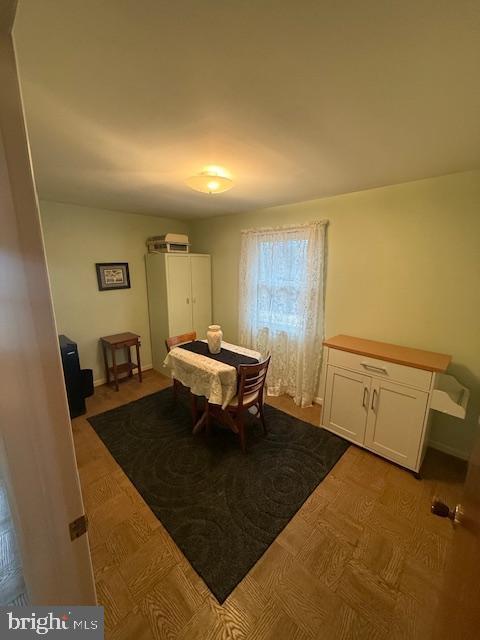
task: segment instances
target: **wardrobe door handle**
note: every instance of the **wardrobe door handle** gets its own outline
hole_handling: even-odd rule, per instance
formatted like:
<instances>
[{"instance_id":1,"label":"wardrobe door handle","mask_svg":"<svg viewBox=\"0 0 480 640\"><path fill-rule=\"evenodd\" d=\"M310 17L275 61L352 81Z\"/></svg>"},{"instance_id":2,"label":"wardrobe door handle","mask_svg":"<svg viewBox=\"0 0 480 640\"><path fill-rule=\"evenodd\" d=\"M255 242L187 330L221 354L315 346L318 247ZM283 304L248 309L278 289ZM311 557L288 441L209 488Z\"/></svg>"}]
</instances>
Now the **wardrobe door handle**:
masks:
<instances>
[{"instance_id":1,"label":"wardrobe door handle","mask_svg":"<svg viewBox=\"0 0 480 640\"><path fill-rule=\"evenodd\" d=\"M366 409L368 409L368 388L366 387L364 387L363 398L362 402L362 406Z\"/></svg>"},{"instance_id":2,"label":"wardrobe door handle","mask_svg":"<svg viewBox=\"0 0 480 640\"><path fill-rule=\"evenodd\" d=\"M187 296L186 300L186 304L189 304L189 299Z\"/></svg>"},{"instance_id":3,"label":"wardrobe door handle","mask_svg":"<svg viewBox=\"0 0 480 640\"><path fill-rule=\"evenodd\" d=\"M376 396L378 396L378 394L377 389L374 389L372 397L371 408L375 413L377 409Z\"/></svg>"}]
</instances>

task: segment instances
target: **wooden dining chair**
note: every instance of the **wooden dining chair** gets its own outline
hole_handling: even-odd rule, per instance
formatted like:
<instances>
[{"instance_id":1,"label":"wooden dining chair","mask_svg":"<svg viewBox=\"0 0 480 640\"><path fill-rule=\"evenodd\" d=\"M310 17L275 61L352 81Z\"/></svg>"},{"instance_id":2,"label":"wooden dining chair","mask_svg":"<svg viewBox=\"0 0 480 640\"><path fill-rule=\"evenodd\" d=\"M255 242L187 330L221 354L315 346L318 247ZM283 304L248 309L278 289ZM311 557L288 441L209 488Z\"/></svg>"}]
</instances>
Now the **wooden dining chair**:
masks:
<instances>
[{"instance_id":1,"label":"wooden dining chair","mask_svg":"<svg viewBox=\"0 0 480 640\"><path fill-rule=\"evenodd\" d=\"M191 333L180 334L182 335L174 336L170 337L165 340L165 344L167 351L169 351L176 346L187 343L192 342L196 340L196 332L189 332Z\"/></svg>"},{"instance_id":2,"label":"wooden dining chair","mask_svg":"<svg viewBox=\"0 0 480 640\"><path fill-rule=\"evenodd\" d=\"M175 347L184 344L192 342L196 340L196 331L175 336L168 337L165 341L165 345L168 352ZM191 396L191 407L193 424L196 424L198 410L197 405L197 397L188 390ZM186 389L178 379L172 377L173 383L173 392L174 400L176 401L178 397L178 393L179 389Z\"/></svg>"},{"instance_id":3,"label":"wooden dining chair","mask_svg":"<svg viewBox=\"0 0 480 640\"><path fill-rule=\"evenodd\" d=\"M220 411L223 415L218 417L225 418L226 423L234 432L239 434L241 448L243 453L246 452L244 419L246 411L252 407L256 407L258 416L262 423L264 433L267 434L267 428L265 420L263 408L264 402L264 389L265 381L271 357L269 354L263 361L257 364L247 365L240 365L238 375L239 379L238 392L225 409ZM206 429L208 435L210 428L210 420L212 413L212 406L207 401L206 408Z\"/></svg>"}]
</instances>

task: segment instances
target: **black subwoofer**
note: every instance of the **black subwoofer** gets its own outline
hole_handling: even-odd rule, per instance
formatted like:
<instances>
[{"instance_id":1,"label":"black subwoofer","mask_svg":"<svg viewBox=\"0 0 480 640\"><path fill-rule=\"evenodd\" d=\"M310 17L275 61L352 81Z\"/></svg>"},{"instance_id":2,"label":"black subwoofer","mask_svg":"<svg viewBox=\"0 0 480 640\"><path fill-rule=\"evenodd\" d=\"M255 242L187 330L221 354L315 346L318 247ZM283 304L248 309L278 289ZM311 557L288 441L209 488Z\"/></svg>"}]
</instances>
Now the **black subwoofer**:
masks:
<instances>
[{"instance_id":1,"label":"black subwoofer","mask_svg":"<svg viewBox=\"0 0 480 640\"><path fill-rule=\"evenodd\" d=\"M79 359L78 348L76 343L64 335L60 335L59 338L61 355L66 388L70 414L71 418L84 414L86 411L85 398L93 395L94 390L93 383L93 373L91 369L81 369Z\"/></svg>"}]
</instances>

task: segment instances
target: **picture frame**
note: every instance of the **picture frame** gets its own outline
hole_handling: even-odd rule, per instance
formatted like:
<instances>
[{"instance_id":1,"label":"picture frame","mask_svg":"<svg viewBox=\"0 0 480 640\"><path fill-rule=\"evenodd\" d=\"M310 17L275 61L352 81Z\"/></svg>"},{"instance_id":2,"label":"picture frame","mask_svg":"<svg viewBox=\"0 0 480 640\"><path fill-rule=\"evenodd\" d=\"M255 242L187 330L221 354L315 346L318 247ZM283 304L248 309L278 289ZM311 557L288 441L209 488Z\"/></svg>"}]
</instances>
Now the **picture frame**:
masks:
<instances>
[{"instance_id":1,"label":"picture frame","mask_svg":"<svg viewBox=\"0 0 480 640\"><path fill-rule=\"evenodd\" d=\"M131 287L130 282L129 267L127 262L117 262L113 263L96 263L96 268L98 287L99 291L126 289Z\"/></svg>"}]
</instances>

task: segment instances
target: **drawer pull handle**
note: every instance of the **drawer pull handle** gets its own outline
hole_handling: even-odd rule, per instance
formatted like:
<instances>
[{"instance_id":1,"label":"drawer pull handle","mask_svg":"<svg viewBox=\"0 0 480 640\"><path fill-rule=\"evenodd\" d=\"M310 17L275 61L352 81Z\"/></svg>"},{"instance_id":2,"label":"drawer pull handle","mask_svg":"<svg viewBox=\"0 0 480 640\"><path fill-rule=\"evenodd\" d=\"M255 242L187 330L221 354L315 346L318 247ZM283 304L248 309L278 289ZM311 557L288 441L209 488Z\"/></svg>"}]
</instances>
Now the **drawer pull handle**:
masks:
<instances>
[{"instance_id":1,"label":"drawer pull handle","mask_svg":"<svg viewBox=\"0 0 480 640\"><path fill-rule=\"evenodd\" d=\"M386 368L385 367L377 366L364 362L361 362L361 364L364 368L376 371L380 371L385 374L388 374L388 372Z\"/></svg>"},{"instance_id":2,"label":"drawer pull handle","mask_svg":"<svg viewBox=\"0 0 480 640\"><path fill-rule=\"evenodd\" d=\"M377 409L376 396L378 396L378 393L376 389L374 389L372 397L371 408L376 414Z\"/></svg>"},{"instance_id":3,"label":"drawer pull handle","mask_svg":"<svg viewBox=\"0 0 480 640\"><path fill-rule=\"evenodd\" d=\"M368 387L364 387L363 398L362 402L362 406L366 409L368 409Z\"/></svg>"}]
</instances>

